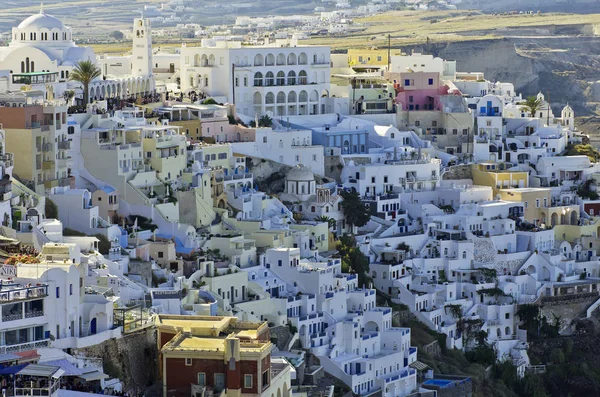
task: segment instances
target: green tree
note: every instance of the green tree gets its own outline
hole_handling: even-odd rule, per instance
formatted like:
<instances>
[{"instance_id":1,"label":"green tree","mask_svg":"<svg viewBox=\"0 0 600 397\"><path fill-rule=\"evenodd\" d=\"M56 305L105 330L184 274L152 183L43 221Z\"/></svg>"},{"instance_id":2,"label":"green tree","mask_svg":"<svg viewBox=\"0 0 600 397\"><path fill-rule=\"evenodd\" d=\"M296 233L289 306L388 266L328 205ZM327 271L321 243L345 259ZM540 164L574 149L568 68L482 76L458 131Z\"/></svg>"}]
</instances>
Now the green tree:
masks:
<instances>
[{"instance_id":1,"label":"green tree","mask_svg":"<svg viewBox=\"0 0 600 397\"><path fill-rule=\"evenodd\" d=\"M101 70L93 62L89 61L79 61L73 70L70 75L70 80L80 82L83 86L83 94L84 106L89 103L89 86L92 81L97 78L101 75Z\"/></svg>"},{"instance_id":2,"label":"green tree","mask_svg":"<svg viewBox=\"0 0 600 397\"><path fill-rule=\"evenodd\" d=\"M524 105L524 109L528 111L531 115L533 117L535 117L536 112L540 107L542 103L540 99L539 99L535 96L530 96L525 100Z\"/></svg>"},{"instance_id":3,"label":"green tree","mask_svg":"<svg viewBox=\"0 0 600 397\"><path fill-rule=\"evenodd\" d=\"M271 127L273 122L272 118L267 115L263 115L259 120L259 127Z\"/></svg>"},{"instance_id":4,"label":"green tree","mask_svg":"<svg viewBox=\"0 0 600 397\"><path fill-rule=\"evenodd\" d=\"M351 270L358 275L359 285L367 284L369 280L368 274L369 270L369 259L360 250L356 243L356 239L352 235L346 234L341 237L339 242L337 245L337 249L341 257L344 266L348 266L350 270Z\"/></svg>"},{"instance_id":5,"label":"green tree","mask_svg":"<svg viewBox=\"0 0 600 397\"><path fill-rule=\"evenodd\" d=\"M328 228L330 229L334 229L337 223L335 219L330 217L324 216L326 215L322 215L315 218L316 221L321 222L328 223Z\"/></svg>"},{"instance_id":6,"label":"green tree","mask_svg":"<svg viewBox=\"0 0 600 397\"><path fill-rule=\"evenodd\" d=\"M123 40L124 38L124 34L120 31L114 31L109 34L109 37L113 38L116 40Z\"/></svg>"},{"instance_id":7,"label":"green tree","mask_svg":"<svg viewBox=\"0 0 600 397\"><path fill-rule=\"evenodd\" d=\"M56 204L51 200L49 198L45 198L45 217L48 219L58 219L58 208Z\"/></svg>"},{"instance_id":8,"label":"green tree","mask_svg":"<svg viewBox=\"0 0 600 397\"><path fill-rule=\"evenodd\" d=\"M370 213L361 199L360 195L356 192L342 190L340 194L343 199L341 203L342 211L343 211L347 222L352 226L363 227L370 219Z\"/></svg>"}]
</instances>

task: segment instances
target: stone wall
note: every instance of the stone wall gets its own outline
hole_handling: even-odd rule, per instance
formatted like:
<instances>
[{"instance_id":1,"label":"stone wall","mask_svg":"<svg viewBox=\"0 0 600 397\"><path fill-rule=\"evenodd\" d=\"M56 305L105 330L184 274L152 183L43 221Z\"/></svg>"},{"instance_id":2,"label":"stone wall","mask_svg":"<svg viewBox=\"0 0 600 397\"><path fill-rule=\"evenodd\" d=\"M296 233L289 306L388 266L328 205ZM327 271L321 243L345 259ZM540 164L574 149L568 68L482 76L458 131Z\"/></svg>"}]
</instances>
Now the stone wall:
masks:
<instances>
[{"instance_id":1,"label":"stone wall","mask_svg":"<svg viewBox=\"0 0 600 397\"><path fill-rule=\"evenodd\" d=\"M292 335L288 326L276 326L274 327L270 327L270 334L272 343L276 345L279 350L287 350L287 345L292 336Z\"/></svg>"},{"instance_id":2,"label":"stone wall","mask_svg":"<svg viewBox=\"0 0 600 397\"><path fill-rule=\"evenodd\" d=\"M112 378L118 378L124 383L124 390L136 394L145 392L147 397L158 397L162 391L160 387L156 387L158 376L158 355L156 337L157 333L154 326L126 335L119 339L110 339L101 344L71 352L85 356L102 358L103 362L104 372Z\"/></svg>"},{"instance_id":3,"label":"stone wall","mask_svg":"<svg viewBox=\"0 0 600 397\"><path fill-rule=\"evenodd\" d=\"M556 317L559 317L560 327L559 332L563 335L572 335L575 331L574 326L575 320L585 318L587 309L598 299L598 293L594 294L583 294L567 296L549 297L542 298L540 310L541 314L545 316L550 323L554 323Z\"/></svg>"},{"instance_id":4,"label":"stone wall","mask_svg":"<svg viewBox=\"0 0 600 397\"><path fill-rule=\"evenodd\" d=\"M471 180L473 179L470 165L457 165L449 168L446 172L442 174L442 180L463 180L467 179Z\"/></svg>"}]
</instances>

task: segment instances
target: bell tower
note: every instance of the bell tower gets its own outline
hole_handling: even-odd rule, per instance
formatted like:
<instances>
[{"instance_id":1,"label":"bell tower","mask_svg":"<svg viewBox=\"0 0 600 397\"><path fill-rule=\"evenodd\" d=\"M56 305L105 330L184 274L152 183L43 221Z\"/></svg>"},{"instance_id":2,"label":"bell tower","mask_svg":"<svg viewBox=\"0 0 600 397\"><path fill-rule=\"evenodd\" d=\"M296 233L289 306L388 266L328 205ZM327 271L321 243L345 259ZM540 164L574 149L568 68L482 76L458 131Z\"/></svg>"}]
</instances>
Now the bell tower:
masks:
<instances>
[{"instance_id":1,"label":"bell tower","mask_svg":"<svg viewBox=\"0 0 600 397\"><path fill-rule=\"evenodd\" d=\"M140 18L134 19L133 34L133 42L131 66L131 75L138 77L147 77L152 76L152 38L150 22L148 19Z\"/></svg>"}]
</instances>

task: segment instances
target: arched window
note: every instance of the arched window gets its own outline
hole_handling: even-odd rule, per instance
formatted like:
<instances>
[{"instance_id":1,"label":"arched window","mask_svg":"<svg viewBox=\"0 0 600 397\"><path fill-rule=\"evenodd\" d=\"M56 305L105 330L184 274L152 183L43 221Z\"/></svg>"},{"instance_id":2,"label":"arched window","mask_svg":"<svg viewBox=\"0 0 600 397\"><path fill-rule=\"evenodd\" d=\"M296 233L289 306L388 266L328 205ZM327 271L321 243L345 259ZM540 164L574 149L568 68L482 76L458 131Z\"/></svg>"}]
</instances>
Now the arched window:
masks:
<instances>
[{"instance_id":1,"label":"arched window","mask_svg":"<svg viewBox=\"0 0 600 397\"><path fill-rule=\"evenodd\" d=\"M266 73L265 78L265 85L268 86L273 86L274 84L274 76L273 72L270 71Z\"/></svg>"},{"instance_id":2,"label":"arched window","mask_svg":"<svg viewBox=\"0 0 600 397\"><path fill-rule=\"evenodd\" d=\"M464 251L462 253L462 258L465 259L467 258L467 253L468 252Z\"/></svg>"},{"instance_id":3,"label":"arched window","mask_svg":"<svg viewBox=\"0 0 600 397\"><path fill-rule=\"evenodd\" d=\"M21 73L25 73L25 63L23 60L21 63Z\"/></svg>"},{"instance_id":4,"label":"arched window","mask_svg":"<svg viewBox=\"0 0 600 397\"><path fill-rule=\"evenodd\" d=\"M285 55L280 53L277 57L277 65L285 65L286 63L286 59Z\"/></svg>"},{"instance_id":5,"label":"arched window","mask_svg":"<svg viewBox=\"0 0 600 397\"><path fill-rule=\"evenodd\" d=\"M25 61L26 67L26 73L30 73L30 60L28 56Z\"/></svg>"},{"instance_id":6,"label":"arched window","mask_svg":"<svg viewBox=\"0 0 600 397\"><path fill-rule=\"evenodd\" d=\"M290 71L288 74L287 83L289 85L295 85L296 83L296 74L294 71Z\"/></svg>"},{"instance_id":7,"label":"arched window","mask_svg":"<svg viewBox=\"0 0 600 397\"><path fill-rule=\"evenodd\" d=\"M265 65L268 66L273 66L275 63L275 59L273 54L268 54L265 59Z\"/></svg>"},{"instance_id":8,"label":"arched window","mask_svg":"<svg viewBox=\"0 0 600 397\"><path fill-rule=\"evenodd\" d=\"M256 54L254 58L254 66L262 66L263 64L263 56L260 54Z\"/></svg>"},{"instance_id":9,"label":"arched window","mask_svg":"<svg viewBox=\"0 0 600 397\"><path fill-rule=\"evenodd\" d=\"M304 102L302 103L308 102L308 95L306 91L302 90L299 94L299 102Z\"/></svg>"},{"instance_id":10,"label":"arched window","mask_svg":"<svg viewBox=\"0 0 600 397\"><path fill-rule=\"evenodd\" d=\"M297 98L296 93L295 91L290 91L288 94L288 101L289 103L293 103L297 102Z\"/></svg>"},{"instance_id":11,"label":"arched window","mask_svg":"<svg viewBox=\"0 0 600 397\"><path fill-rule=\"evenodd\" d=\"M285 85L285 74L283 71L279 71L277 74L276 85L281 86Z\"/></svg>"},{"instance_id":12,"label":"arched window","mask_svg":"<svg viewBox=\"0 0 600 397\"><path fill-rule=\"evenodd\" d=\"M263 76L261 72L256 72L254 76L254 86L262 86L263 84Z\"/></svg>"},{"instance_id":13,"label":"arched window","mask_svg":"<svg viewBox=\"0 0 600 397\"><path fill-rule=\"evenodd\" d=\"M298 57L298 64L301 65L307 65L308 63L308 58L306 53L302 52Z\"/></svg>"},{"instance_id":14,"label":"arched window","mask_svg":"<svg viewBox=\"0 0 600 397\"><path fill-rule=\"evenodd\" d=\"M306 71L302 70L299 72L298 79L298 84L304 85L308 84Z\"/></svg>"},{"instance_id":15,"label":"arched window","mask_svg":"<svg viewBox=\"0 0 600 397\"><path fill-rule=\"evenodd\" d=\"M272 92L270 92L266 94L265 99L265 103L268 104L273 104L275 100L274 95Z\"/></svg>"},{"instance_id":16,"label":"arched window","mask_svg":"<svg viewBox=\"0 0 600 397\"><path fill-rule=\"evenodd\" d=\"M296 65L296 54L294 53L290 53L288 56L287 60L287 64L290 65Z\"/></svg>"},{"instance_id":17,"label":"arched window","mask_svg":"<svg viewBox=\"0 0 600 397\"><path fill-rule=\"evenodd\" d=\"M287 102L286 101L286 96L284 92L279 92L277 95L277 102L278 104Z\"/></svg>"},{"instance_id":18,"label":"arched window","mask_svg":"<svg viewBox=\"0 0 600 397\"><path fill-rule=\"evenodd\" d=\"M35 65L33 61L31 61L31 71L32 73L35 72L35 67L34 67Z\"/></svg>"}]
</instances>

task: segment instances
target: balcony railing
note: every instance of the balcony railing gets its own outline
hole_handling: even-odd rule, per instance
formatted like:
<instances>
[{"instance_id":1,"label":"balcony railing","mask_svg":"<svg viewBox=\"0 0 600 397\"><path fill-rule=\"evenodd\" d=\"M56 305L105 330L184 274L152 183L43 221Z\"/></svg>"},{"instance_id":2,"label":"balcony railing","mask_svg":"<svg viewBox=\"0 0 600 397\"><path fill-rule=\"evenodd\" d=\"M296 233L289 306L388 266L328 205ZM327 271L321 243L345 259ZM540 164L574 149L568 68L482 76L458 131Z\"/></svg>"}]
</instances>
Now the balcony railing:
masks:
<instances>
[{"instance_id":1,"label":"balcony railing","mask_svg":"<svg viewBox=\"0 0 600 397\"><path fill-rule=\"evenodd\" d=\"M0 354L12 353L31 350L48 347L49 345L49 339L44 339L42 340L34 341L17 344L10 345L0 346Z\"/></svg>"},{"instance_id":2,"label":"balcony railing","mask_svg":"<svg viewBox=\"0 0 600 397\"><path fill-rule=\"evenodd\" d=\"M59 142L58 143L58 149L63 150L69 150L70 148L70 141L61 141Z\"/></svg>"},{"instance_id":3,"label":"balcony railing","mask_svg":"<svg viewBox=\"0 0 600 397\"><path fill-rule=\"evenodd\" d=\"M44 388L15 388L14 396L17 397L23 396L32 397L41 397L50 396L59 389L60 382L55 381L50 387Z\"/></svg>"},{"instance_id":4,"label":"balcony railing","mask_svg":"<svg viewBox=\"0 0 600 397\"><path fill-rule=\"evenodd\" d=\"M36 286L19 288L15 289L5 290L0 290L0 304L23 300L42 298L46 297L48 294L48 285L42 285L40 286Z\"/></svg>"},{"instance_id":5,"label":"balcony railing","mask_svg":"<svg viewBox=\"0 0 600 397\"><path fill-rule=\"evenodd\" d=\"M55 167L55 161L53 160L44 160L42 164L42 168L45 170L53 170Z\"/></svg>"}]
</instances>

